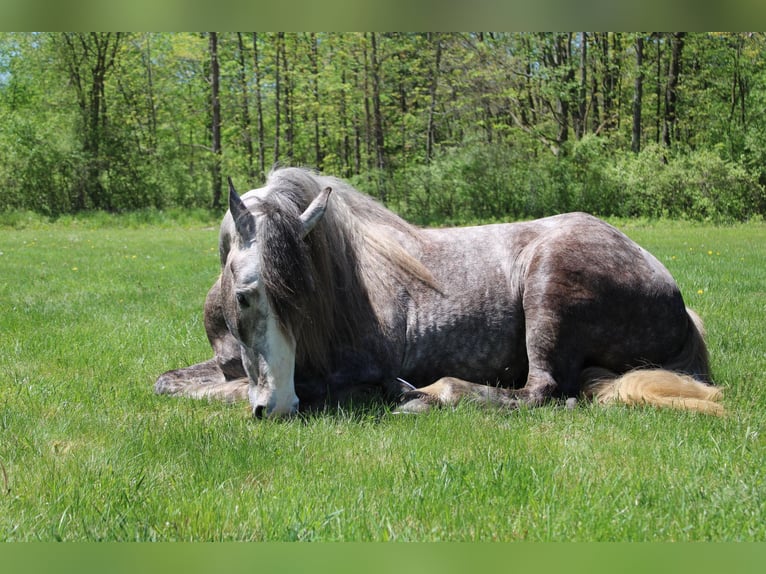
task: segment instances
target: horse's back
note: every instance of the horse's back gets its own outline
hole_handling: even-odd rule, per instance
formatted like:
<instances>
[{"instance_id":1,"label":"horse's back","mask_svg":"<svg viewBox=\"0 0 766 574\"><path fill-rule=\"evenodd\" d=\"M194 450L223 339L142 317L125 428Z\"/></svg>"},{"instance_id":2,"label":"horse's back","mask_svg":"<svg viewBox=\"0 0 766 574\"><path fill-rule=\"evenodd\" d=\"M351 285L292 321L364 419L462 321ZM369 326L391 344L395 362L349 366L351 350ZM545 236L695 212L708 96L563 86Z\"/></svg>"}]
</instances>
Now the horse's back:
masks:
<instances>
[{"instance_id":1,"label":"horse's back","mask_svg":"<svg viewBox=\"0 0 766 574\"><path fill-rule=\"evenodd\" d=\"M452 376L471 380L512 385L524 380L525 371L520 291L515 284L514 263L522 247L528 240L526 227L516 224L494 224L480 226L432 229L422 229L424 241L421 260L434 276L435 288L418 284L412 289L406 314L405 345L402 367L403 376L418 386L426 385L443 376Z\"/></svg>"}]
</instances>

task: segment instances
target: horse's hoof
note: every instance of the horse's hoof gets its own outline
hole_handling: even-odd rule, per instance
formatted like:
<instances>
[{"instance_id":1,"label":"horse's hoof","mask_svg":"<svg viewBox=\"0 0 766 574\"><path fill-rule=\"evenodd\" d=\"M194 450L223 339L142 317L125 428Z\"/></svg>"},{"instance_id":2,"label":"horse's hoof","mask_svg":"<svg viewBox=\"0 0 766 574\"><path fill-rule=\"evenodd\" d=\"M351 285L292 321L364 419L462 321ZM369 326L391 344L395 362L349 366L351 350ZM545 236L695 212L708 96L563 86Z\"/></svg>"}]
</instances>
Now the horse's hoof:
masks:
<instances>
[{"instance_id":1,"label":"horse's hoof","mask_svg":"<svg viewBox=\"0 0 766 574\"><path fill-rule=\"evenodd\" d=\"M391 414L418 414L426 412L432 408L432 405L427 401L420 398L415 398L399 405Z\"/></svg>"},{"instance_id":2,"label":"horse's hoof","mask_svg":"<svg viewBox=\"0 0 766 574\"><path fill-rule=\"evenodd\" d=\"M431 409L434 405L434 399L429 395L414 390L403 394L400 399L400 402L393 412L393 414L416 414L425 412Z\"/></svg>"},{"instance_id":3,"label":"horse's hoof","mask_svg":"<svg viewBox=\"0 0 766 574\"><path fill-rule=\"evenodd\" d=\"M181 390L182 385L179 381L176 371L168 371L162 374L155 382L154 389L155 394L162 395L175 395Z\"/></svg>"}]
</instances>

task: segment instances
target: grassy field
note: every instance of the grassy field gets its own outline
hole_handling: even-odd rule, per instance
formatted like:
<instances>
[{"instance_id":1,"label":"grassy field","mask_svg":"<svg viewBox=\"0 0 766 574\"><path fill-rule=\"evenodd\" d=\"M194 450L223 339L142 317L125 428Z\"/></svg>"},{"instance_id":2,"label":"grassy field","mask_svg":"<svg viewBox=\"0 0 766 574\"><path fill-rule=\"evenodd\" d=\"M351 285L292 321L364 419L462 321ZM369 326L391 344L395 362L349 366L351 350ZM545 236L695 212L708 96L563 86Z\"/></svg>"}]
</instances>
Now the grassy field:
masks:
<instances>
[{"instance_id":1,"label":"grassy field","mask_svg":"<svg viewBox=\"0 0 766 574\"><path fill-rule=\"evenodd\" d=\"M725 227L675 222L618 222L618 226L658 256L678 279L688 303L705 318L715 377L725 389L726 418L638 408L582 406L570 411L553 406L510 413L463 406L416 416L397 416L380 409L338 412L278 422L250 420L246 407L154 396L151 384L162 371L210 358L202 322L202 299L217 273L217 229L201 225L88 225L71 222L0 228L0 540L260 540L449 541L508 540L736 541L766 540L766 224L755 223Z\"/></svg>"}]
</instances>

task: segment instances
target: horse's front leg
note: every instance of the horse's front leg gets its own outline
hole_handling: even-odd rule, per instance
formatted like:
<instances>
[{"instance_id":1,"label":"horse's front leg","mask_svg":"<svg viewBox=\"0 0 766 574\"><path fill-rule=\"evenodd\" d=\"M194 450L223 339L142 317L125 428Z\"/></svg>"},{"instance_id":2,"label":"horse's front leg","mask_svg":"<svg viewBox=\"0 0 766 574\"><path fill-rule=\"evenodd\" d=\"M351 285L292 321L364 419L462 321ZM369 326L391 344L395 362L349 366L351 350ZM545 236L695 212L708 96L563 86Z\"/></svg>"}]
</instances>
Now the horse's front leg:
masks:
<instances>
[{"instance_id":1,"label":"horse's front leg","mask_svg":"<svg viewBox=\"0 0 766 574\"><path fill-rule=\"evenodd\" d=\"M207 295L204 308L204 322L207 336L215 355L212 359L190 366L165 372L155 382L154 389L157 394L198 398L206 398L232 402L247 399L248 380L242 364L239 344L229 331L224 320L220 299L220 278L211 288Z\"/></svg>"},{"instance_id":2,"label":"horse's front leg","mask_svg":"<svg viewBox=\"0 0 766 574\"><path fill-rule=\"evenodd\" d=\"M172 370L162 374L156 381L154 387L155 393L160 394L179 397L204 398L233 402L247 399L248 378L242 378L228 379L221 369L216 359L214 358L204 362L180 369Z\"/></svg>"},{"instance_id":3,"label":"horse's front leg","mask_svg":"<svg viewBox=\"0 0 766 574\"><path fill-rule=\"evenodd\" d=\"M514 397L514 390L474 383L452 377L444 377L425 387L410 390L403 393L394 413L419 413L427 411L434 407L456 405L462 401L470 401L477 404L509 408L517 408L519 403Z\"/></svg>"}]
</instances>

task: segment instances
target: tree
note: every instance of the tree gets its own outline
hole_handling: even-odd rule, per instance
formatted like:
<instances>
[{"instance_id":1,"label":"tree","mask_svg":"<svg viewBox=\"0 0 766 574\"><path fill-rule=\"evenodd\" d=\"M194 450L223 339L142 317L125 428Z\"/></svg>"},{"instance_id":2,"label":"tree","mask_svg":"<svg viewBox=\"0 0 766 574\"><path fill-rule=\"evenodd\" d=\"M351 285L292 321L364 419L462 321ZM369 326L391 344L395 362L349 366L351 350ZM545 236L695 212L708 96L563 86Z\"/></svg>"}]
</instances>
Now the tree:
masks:
<instances>
[{"instance_id":1,"label":"tree","mask_svg":"<svg viewBox=\"0 0 766 574\"><path fill-rule=\"evenodd\" d=\"M310 40L310 53L311 89L313 98L312 107L312 114L314 138L314 147L315 167L321 170L323 163L323 155L320 138L320 128L319 111L321 107L319 84L318 42L316 33L312 32L309 36Z\"/></svg>"},{"instance_id":2,"label":"tree","mask_svg":"<svg viewBox=\"0 0 766 574\"><path fill-rule=\"evenodd\" d=\"M265 175L265 137L261 85L261 70L258 46L258 37L256 32L252 32L253 56L253 70L255 78L255 91L258 134L258 141L259 177L262 179Z\"/></svg>"},{"instance_id":3,"label":"tree","mask_svg":"<svg viewBox=\"0 0 766 574\"><path fill-rule=\"evenodd\" d=\"M248 177L253 180L255 176L254 165L254 153L252 140L249 97L249 92L247 78L247 72L245 54L245 48L242 33L237 32L237 52L238 72L237 76L241 95L241 103L240 114L242 138L246 156Z\"/></svg>"},{"instance_id":4,"label":"tree","mask_svg":"<svg viewBox=\"0 0 766 574\"><path fill-rule=\"evenodd\" d=\"M376 162L375 167L382 172L386 169L385 146L385 139L383 121L381 110L381 77L377 39L377 34L374 32L370 32L370 71L372 79L373 128L372 128L375 145L375 154ZM381 189L381 200L386 201L385 191Z\"/></svg>"},{"instance_id":5,"label":"tree","mask_svg":"<svg viewBox=\"0 0 766 574\"><path fill-rule=\"evenodd\" d=\"M282 84L284 123L283 137L287 146L287 162L292 165L295 160L295 132L296 134L293 101L294 90L293 81L292 65L287 56L287 39L282 32L282 41L278 44L278 48L281 52L282 75L283 79ZM294 40L294 36L290 35L290 39Z\"/></svg>"},{"instance_id":6,"label":"tree","mask_svg":"<svg viewBox=\"0 0 766 574\"><path fill-rule=\"evenodd\" d=\"M109 127L107 107L106 80L114 65L123 35L119 33L105 32L97 32L85 33L76 32L58 34L54 36L59 49L59 53L75 92L80 113L81 137L81 147L84 165L74 207L81 210L89 207L110 208L110 198L105 192L102 182L102 176L108 168L109 155L104 153L104 148L109 140Z\"/></svg>"},{"instance_id":7,"label":"tree","mask_svg":"<svg viewBox=\"0 0 766 574\"><path fill-rule=\"evenodd\" d=\"M601 33L602 78L602 90L603 96L601 109L602 113L602 125L607 130L619 129L620 119L620 103L621 55L621 33Z\"/></svg>"},{"instance_id":8,"label":"tree","mask_svg":"<svg viewBox=\"0 0 766 574\"><path fill-rule=\"evenodd\" d=\"M440 34L428 32L428 41L434 46L434 58L429 85L429 100L427 124L426 150L425 159L427 163L430 163L433 157L436 138L435 116L438 102L437 98L442 48Z\"/></svg>"},{"instance_id":9,"label":"tree","mask_svg":"<svg viewBox=\"0 0 766 574\"><path fill-rule=\"evenodd\" d=\"M280 159L281 123L281 96L282 86L280 70L281 71L280 59L283 53L282 47L284 43L284 32L278 32L276 38L274 53L274 62L275 118L274 141L274 164L278 163Z\"/></svg>"},{"instance_id":10,"label":"tree","mask_svg":"<svg viewBox=\"0 0 766 574\"><path fill-rule=\"evenodd\" d=\"M665 103L662 140L665 147L670 148L673 140L677 117L678 88L682 53L684 44L685 32L675 32L670 35L671 47L670 63L668 70L667 83L665 91Z\"/></svg>"},{"instance_id":11,"label":"tree","mask_svg":"<svg viewBox=\"0 0 766 574\"><path fill-rule=\"evenodd\" d=\"M221 160L222 153L221 146L221 115L220 92L220 72L218 56L218 33L209 31L210 82L210 99L211 121L210 126L212 159L211 163L212 193L212 207L217 210L221 208L222 187Z\"/></svg>"},{"instance_id":12,"label":"tree","mask_svg":"<svg viewBox=\"0 0 766 574\"><path fill-rule=\"evenodd\" d=\"M589 209L606 200L609 177L634 172L633 166L654 161L652 139L663 147L667 162L681 162L680 170L720 158L724 169L766 180L766 130L757 119L766 102L766 35L759 33L648 33L627 35L613 32L541 33L252 33L123 33L0 33L0 206L37 209L49 215L89 209L120 210L178 205L222 208L222 175L262 179L270 162L311 166L345 178L403 212L425 217L466 213L490 216L539 214L576 206L583 197ZM711 206L728 183L709 184L701 193ZM684 161L697 153L709 153L714 159ZM750 198L741 205L763 205Z\"/></svg>"},{"instance_id":13,"label":"tree","mask_svg":"<svg viewBox=\"0 0 766 574\"><path fill-rule=\"evenodd\" d=\"M641 119L643 92L643 52L644 48L643 37L639 32L636 37L635 41L636 73L634 84L634 91L632 103L632 121L631 144L631 149L634 153L638 153L641 148Z\"/></svg>"},{"instance_id":14,"label":"tree","mask_svg":"<svg viewBox=\"0 0 766 574\"><path fill-rule=\"evenodd\" d=\"M580 72L580 77L579 90L577 95L578 107L574 118L575 130L575 135L578 140L582 138L585 132L587 108L587 94L588 72L588 54L587 50L588 42L588 35L582 31L580 38L580 62L579 66Z\"/></svg>"}]
</instances>

